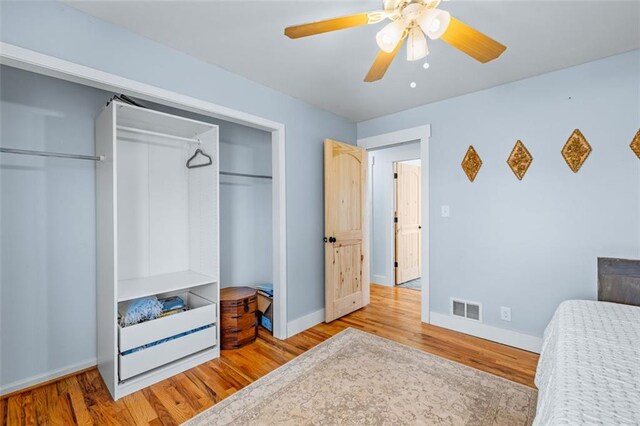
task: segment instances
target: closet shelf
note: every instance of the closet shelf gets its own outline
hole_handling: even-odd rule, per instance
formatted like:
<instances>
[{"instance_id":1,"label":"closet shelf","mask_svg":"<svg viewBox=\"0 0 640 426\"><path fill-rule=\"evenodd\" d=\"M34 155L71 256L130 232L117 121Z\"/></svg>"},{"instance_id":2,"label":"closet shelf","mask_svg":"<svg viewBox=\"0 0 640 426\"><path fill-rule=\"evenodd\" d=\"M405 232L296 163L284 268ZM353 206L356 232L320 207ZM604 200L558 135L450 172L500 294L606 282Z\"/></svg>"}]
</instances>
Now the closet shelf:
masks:
<instances>
[{"instance_id":1,"label":"closet shelf","mask_svg":"<svg viewBox=\"0 0 640 426\"><path fill-rule=\"evenodd\" d=\"M114 104L117 108L117 127L124 131L127 131L132 129L148 133L171 135L183 138L193 138L212 129L212 124L180 117L165 113L121 103L116 101Z\"/></svg>"},{"instance_id":2,"label":"closet shelf","mask_svg":"<svg viewBox=\"0 0 640 426\"><path fill-rule=\"evenodd\" d=\"M118 302L126 301L143 297L182 290L202 285L217 283L217 278L188 270L178 272L147 277L123 280L119 280L118 285Z\"/></svg>"}]
</instances>

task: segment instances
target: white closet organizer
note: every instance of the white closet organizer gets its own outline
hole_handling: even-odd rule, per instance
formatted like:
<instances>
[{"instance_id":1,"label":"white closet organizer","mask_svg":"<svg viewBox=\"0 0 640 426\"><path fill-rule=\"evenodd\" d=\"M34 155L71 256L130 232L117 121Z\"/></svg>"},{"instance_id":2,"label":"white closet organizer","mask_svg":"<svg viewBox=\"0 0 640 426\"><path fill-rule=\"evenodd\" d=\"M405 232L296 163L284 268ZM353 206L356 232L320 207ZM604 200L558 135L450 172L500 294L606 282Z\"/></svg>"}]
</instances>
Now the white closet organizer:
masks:
<instances>
[{"instance_id":1,"label":"white closet organizer","mask_svg":"<svg viewBox=\"0 0 640 426\"><path fill-rule=\"evenodd\" d=\"M112 101L100 114L96 123L96 152L105 159L97 165L97 346L98 368L113 398L117 399L201 363L219 356L217 343L219 339L217 306L219 298L218 126ZM181 296L188 306L187 311L122 328L118 322L118 309L131 300L152 295L160 297L175 295ZM212 165L188 169L185 164L198 148L212 158ZM209 160L199 155L192 164L201 164Z\"/></svg>"}]
</instances>

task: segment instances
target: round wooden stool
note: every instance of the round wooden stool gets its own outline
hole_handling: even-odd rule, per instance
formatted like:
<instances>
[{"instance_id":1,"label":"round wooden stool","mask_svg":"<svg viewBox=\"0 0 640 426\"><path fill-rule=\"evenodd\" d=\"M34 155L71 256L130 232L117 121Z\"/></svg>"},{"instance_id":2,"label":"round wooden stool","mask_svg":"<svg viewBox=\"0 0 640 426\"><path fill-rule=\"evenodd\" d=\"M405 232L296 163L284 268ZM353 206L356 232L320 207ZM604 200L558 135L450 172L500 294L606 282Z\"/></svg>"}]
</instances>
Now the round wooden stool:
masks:
<instances>
[{"instance_id":1,"label":"round wooden stool","mask_svg":"<svg viewBox=\"0 0 640 426\"><path fill-rule=\"evenodd\" d=\"M258 332L257 309L257 291L249 287L229 287L220 290L220 303L221 323L220 332L222 349L236 349L255 341Z\"/></svg>"}]
</instances>

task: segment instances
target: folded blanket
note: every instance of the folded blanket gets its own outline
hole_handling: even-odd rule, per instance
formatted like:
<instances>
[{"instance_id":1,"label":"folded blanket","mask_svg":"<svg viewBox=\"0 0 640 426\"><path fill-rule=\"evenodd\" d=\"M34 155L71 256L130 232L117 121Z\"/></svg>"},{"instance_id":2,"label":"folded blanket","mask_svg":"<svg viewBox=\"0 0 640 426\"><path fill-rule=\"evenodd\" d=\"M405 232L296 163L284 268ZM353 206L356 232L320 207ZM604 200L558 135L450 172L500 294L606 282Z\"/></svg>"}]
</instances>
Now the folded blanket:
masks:
<instances>
[{"instance_id":1,"label":"folded blanket","mask_svg":"<svg viewBox=\"0 0 640 426\"><path fill-rule=\"evenodd\" d=\"M159 300L163 307L163 312L167 312L185 308L186 307L185 303L183 299L177 296L174 296L165 298Z\"/></svg>"},{"instance_id":2,"label":"folded blanket","mask_svg":"<svg viewBox=\"0 0 640 426\"><path fill-rule=\"evenodd\" d=\"M121 324L124 327L137 324L148 320L152 320L158 317L163 312L163 306L161 302L160 303L155 295L148 297L132 300L126 306L122 315Z\"/></svg>"}]
</instances>

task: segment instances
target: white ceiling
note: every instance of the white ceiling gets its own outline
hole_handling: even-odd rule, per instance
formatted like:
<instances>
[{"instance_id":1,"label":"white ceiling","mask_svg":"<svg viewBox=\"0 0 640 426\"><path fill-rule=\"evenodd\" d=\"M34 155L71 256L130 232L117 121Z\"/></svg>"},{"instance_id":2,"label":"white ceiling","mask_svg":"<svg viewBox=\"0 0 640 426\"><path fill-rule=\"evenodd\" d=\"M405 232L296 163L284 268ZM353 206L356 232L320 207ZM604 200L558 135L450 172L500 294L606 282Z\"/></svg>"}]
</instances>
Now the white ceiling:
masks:
<instances>
[{"instance_id":1,"label":"white ceiling","mask_svg":"<svg viewBox=\"0 0 640 426\"><path fill-rule=\"evenodd\" d=\"M381 8L381 2L359 1L71 1L69 5L171 47L355 121L360 121L582 63L640 48L640 0L619 1L605 0L596 1L556 0L467 1L457 0L442 3L440 7L509 47L498 60L482 65L440 40L430 42L429 70L421 68L424 61L406 62L404 49L398 56L382 81L364 84L363 79L377 53L375 34L384 24L371 25L292 41L282 34L285 26ZM414 90L408 86L413 80L418 84Z\"/></svg>"}]
</instances>

